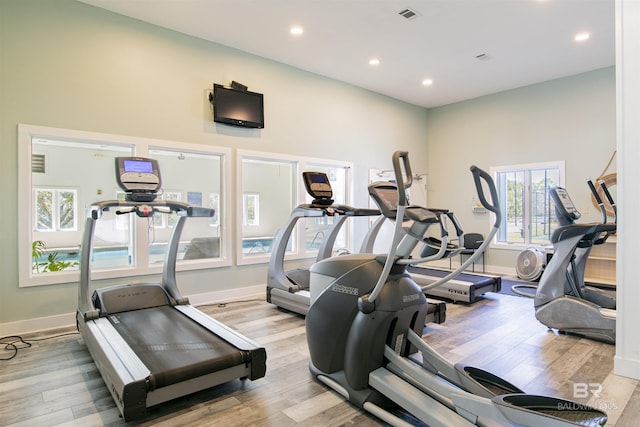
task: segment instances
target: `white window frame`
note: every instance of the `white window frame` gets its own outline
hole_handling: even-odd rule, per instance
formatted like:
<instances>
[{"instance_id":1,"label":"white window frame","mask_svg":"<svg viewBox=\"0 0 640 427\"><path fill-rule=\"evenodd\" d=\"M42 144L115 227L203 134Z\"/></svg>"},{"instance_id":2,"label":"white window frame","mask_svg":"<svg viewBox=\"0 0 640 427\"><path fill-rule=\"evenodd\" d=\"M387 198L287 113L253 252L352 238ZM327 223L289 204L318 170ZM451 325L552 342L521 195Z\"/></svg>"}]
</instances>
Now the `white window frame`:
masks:
<instances>
[{"instance_id":1,"label":"white window frame","mask_svg":"<svg viewBox=\"0 0 640 427\"><path fill-rule=\"evenodd\" d=\"M556 168L559 170L559 186L565 187L565 161L550 161L547 162L519 164L491 167L490 172L498 188L498 185L498 173L512 171L527 171ZM507 243L509 242L498 241L499 231L491 243L491 248L521 251L530 247L541 247L548 246L525 241L524 243L519 242ZM530 188L525 188L525 199L530 200ZM526 229L530 228L531 222L526 222L523 227ZM526 232L525 236L530 236L530 233ZM500 200L501 208L504 202ZM490 220L493 227L493 217ZM498 197L500 197L500 193L498 189ZM503 217L503 221L507 220Z\"/></svg>"},{"instance_id":2,"label":"white window frame","mask_svg":"<svg viewBox=\"0 0 640 427\"><path fill-rule=\"evenodd\" d=\"M196 152L209 155L218 155L221 159L221 187L224 211L219 213L222 243L220 258L181 260L176 267L177 271L195 270L230 266L232 262L231 242L232 236L232 216L227 211L232 207L230 185L231 179L230 164L233 151L229 148L154 139L63 129L23 124L18 124L18 210L26 214L18 215L18 237L19 287L24 287L79 282L79 271L64 271L41 274L34 274L32 270L31 245L34 215L32 210L33 198L32 172L31 168L32 140L40 138L48 140L73 141L99 145L107 144L133 147L134 155L145 156L155 148ZM135 229L136 265L111 269L92 270L92 280L159 274L163 271L161 265L148 265L148 234L145 228L138 225Z\"/></svg>"},{"instance_id":3,"label":"white window frame","mask_svg":"<svg viewBox=\"0 0 640 427\"><path fill-rule=\"evenodd\" d=\"M353 163L336 160L288 155L284 154L238 149L236 153L236 189L235 194L239 195L236 199L236 212L243 212L244 199L243 194L243 179L242 172L244 159L289 163L293 165L294 181L292 189L294 196L290 210L301 204L306 203L307 195L302 179L302 171L312 170L313 166L338 167L347 169L346 180L346 189L345 204L350 204L353 197ZM236 265L246 265L268 263L270 259L271 253L244 255L242 246L243 234L243 221L241 217L236 223ZM317 251L306 251L306 233L298 227L295 250L285 254L285 260L298 260L316 257ZM353 229L349 228L348 242L353 241ZM261 216L261 222L267 220ZM280 226L285 226L284 220ZM304 222L300 219L299 223Z\"/></svg>"}]
</instances>

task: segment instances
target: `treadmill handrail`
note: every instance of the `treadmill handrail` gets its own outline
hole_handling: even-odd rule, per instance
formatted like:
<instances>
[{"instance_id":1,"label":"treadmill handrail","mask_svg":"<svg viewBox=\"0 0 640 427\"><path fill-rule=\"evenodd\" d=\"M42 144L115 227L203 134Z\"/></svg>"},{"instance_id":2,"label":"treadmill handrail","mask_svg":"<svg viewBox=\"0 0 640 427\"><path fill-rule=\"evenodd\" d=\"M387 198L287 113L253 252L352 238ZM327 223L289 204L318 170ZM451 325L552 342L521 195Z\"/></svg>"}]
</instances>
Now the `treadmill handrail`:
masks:
<instances>
[{"instance_id":1,"label":"treadmill handrail","mask_svg":"<svg viewBox=\"0 0 640 427\"><path fill-rule=\"evenodd\" d=\"M106 211L113 207L128 207L133 208L143 206L148 206L154 209L154 211L162 213L169 213L157 208L167 208L171 211L183 214L190 217L212 217L215 213L214 209L199 207L195 207L183 202L166 200L147 202L141 202L122 200L107 200L93 203L89 209L89 214L95 219L99 219L104 211ZM122 212L126 214L131 212Z\"/></svg>"},{"instance_id":2,"label":"treadmill handrail","mask_svg":"<svg viewBox=\"0 0 640 427\"><path fill-rule=\"evenodd\" d=\"M300 216L307 217L330 216L340 215L351 216L375 216L380 215L380 211L378 209L366 208L358 208L342 204L335 204L327 205L315 204L300 204L292 211Z\"/></svg>"},{"instance_id":3,"label":"treadmill handrail","mask_svg":"<svg viewBox=\"0 0 640 427\"><path fill-rule=\"evenodd\" d=\"M95 233L95 227L97 220L101 218L103 212L115 207L120 208L132 208L148 206L155 212L166 214L173 212L178 213L179 219L172 233L163 268L163 284L171 296L179 303L185 303L189 301L182 296L177 288L175 276L175 267L180 236L186 217L212 217L215 211L209 208L195 207L183 202L162 200L163 201L141 202L122 200L107 200L94 203L90 207L86 219L80 258L80 276L78 309L85 319L97 318L99 314L91 299L91 261L93 250L93 241ZM120 212L124 214L134 213L133 209Z\"/></svg>"}]
</instances>

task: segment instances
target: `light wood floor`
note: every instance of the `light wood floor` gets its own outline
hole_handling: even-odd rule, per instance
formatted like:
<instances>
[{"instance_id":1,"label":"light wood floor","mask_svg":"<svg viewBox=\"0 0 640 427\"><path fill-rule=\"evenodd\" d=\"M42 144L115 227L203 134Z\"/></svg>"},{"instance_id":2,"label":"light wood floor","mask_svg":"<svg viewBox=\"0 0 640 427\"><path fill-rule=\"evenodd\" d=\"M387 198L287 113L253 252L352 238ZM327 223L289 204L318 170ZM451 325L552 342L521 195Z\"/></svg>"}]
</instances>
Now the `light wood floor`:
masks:
<instances>
[{"instance_id":1,"label":"light wood floor","mask_svg":"<svg viewBox=\"0 0 640 427\"><path fill-rule=\"evenodd\" d=\"M614 349L611 345L551 332L535 320L531 299L506 295L487 294L486 298L472 305L447 304L447 321L440 325L430 325L425 330L424 339L452 361L472 364L502 376L529 393L548 394L590 403L606 410L609 415L609 426L640 426L640 389L638 382L612 374ZM335 393L313 380L308 370L308 356L303 318L261 301L252 301L200 308L266 347L268 356L266 377L255 381L236 381L152 408L146 418L130 425L157 426L283 426L384 425L380 421L345 402ZM78 334L33 342L33 347L20 350L14 359L0 362L0 426L114 426L125 425ZM591 398L579 398L581 393L588 393ZM0 356L7 356L6 351L0 350ZM600 391L598 400L592 393Z\"/></svg>"}]
</instances>

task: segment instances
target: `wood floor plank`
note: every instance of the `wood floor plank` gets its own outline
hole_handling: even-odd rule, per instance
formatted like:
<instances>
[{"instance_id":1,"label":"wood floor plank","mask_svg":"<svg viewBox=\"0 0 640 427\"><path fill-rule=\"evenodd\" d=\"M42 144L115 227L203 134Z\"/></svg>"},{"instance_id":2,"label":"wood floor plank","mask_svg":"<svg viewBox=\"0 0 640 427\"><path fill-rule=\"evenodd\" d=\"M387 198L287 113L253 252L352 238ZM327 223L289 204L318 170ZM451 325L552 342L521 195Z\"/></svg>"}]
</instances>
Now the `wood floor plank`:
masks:
<instances>
[{"instance_id":1,"label":"wood floor plank","mask_svg":"<svg viewBox=\"0 0 640 427\"><path fill-rule=\"evenodd\" d=\"M608 426L626 427L637 426L640 418L640 387L637 381L613 375L614 346L548 330L536 320L530 298L488 294L475 304L447 304L447 321L440 325L426 325L422 338L450 360L464 362L494 372L529 392L554 395L571 399L581 384L601 384L600 401L591 396L577 400L604 406L611 416ZM267 375L257 381L237 380L150 408L146 417L132 424L143 426L328 426L373 426L385 424L373 416L344 401L340 396L315 380L308 369L309 357L303 317L275 307L263 301L249 301L200 307L207 313L265 347L267 351ZM16 358L0 363L0 423L3 427L20 426L84 427L89 426L126 427L79 334L34 342L33 347L20 350ZM47 334L37 334L33 337L46 338ZM72 327L58 332L73 332Z\"/></svg>"},{"instance_id":2,"label":"wood floor plank","mask_svg":"<svg viewBox=\"0 0 640 427\"><path fill-rule=\"evenodd\" d=\"M640 385L636 385L632 394L627 404L622 408L617 406L622 402L611 402L615 406L614 410L621 411L618 418L615 423L616 427L637 427L640 419Z\"/></svg>"}]
</instances>

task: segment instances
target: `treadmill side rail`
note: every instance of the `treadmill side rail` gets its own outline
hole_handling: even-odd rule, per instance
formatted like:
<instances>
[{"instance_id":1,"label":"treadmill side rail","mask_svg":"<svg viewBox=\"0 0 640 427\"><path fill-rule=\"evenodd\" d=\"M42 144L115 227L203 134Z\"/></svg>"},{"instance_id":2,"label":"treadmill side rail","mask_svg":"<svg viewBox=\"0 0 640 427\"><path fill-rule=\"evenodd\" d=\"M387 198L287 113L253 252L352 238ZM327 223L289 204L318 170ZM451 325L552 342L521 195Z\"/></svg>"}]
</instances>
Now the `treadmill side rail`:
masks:
<instances>
[{"instance_id":1,"label":"treadmill side rail","mask_svg":"<svg viewBox=\"0 0 640 427\"><path fill-rule=\"evenodd\" d=\"M150 372L138 357L130 348L109 322L107 318L101 318L85 322L81 313L78 313L78 323L82 336L91 355L96 364L106 386L125 420L138 418L146 415L146 397Z\"/></svg>"}]
</instances>

